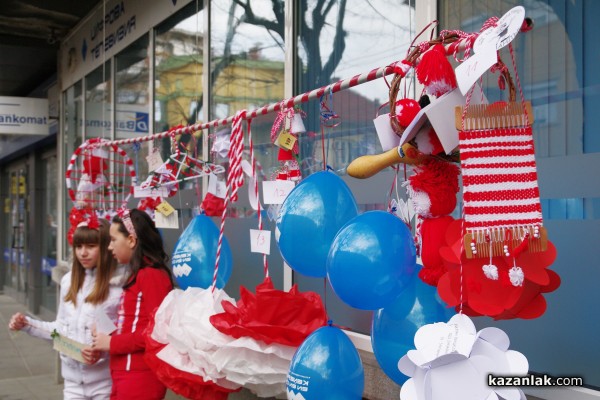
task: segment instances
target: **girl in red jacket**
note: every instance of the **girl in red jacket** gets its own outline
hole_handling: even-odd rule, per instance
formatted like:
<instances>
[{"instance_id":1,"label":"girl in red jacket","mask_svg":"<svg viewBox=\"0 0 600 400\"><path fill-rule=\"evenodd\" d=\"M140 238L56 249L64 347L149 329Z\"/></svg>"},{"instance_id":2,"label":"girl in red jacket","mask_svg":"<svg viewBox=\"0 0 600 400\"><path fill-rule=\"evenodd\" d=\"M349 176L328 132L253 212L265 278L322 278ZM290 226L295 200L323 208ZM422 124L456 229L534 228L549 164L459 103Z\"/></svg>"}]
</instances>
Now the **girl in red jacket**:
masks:
<instances>
[{"instance_id":1,"label":"girl in red jacket","mask_svg":"<svg viewBox=\"0 0 600 400\"><path fill-rule=\"evenodd\" d=\"M145 340L144 333L151 315L174 286L172 271L167 267L168 255L164 252L162 239L152 220L145 212L135 209L130 211L125 209L112 222L110 229L110 244L108 248L119 263L131 265L131 277L124 286L118 316L117 330L110 336L94 332L93 347L98 350L109 351L111 375L113 382L111 399L124 400L146 400L163 399L167 390L144 361Z\"/></svg>"}]
</instances>

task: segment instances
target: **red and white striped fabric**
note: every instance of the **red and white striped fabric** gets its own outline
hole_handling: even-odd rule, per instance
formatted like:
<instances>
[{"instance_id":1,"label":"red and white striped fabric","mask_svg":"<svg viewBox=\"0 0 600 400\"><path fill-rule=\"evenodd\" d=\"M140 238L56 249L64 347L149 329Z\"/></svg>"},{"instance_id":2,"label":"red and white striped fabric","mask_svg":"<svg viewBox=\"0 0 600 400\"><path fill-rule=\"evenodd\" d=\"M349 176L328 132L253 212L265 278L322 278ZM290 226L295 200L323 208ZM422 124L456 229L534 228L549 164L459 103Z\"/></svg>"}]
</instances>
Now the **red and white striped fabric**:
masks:
<instances>
[{"instance_id":1,"label":"red and white striped fabric","mask_svg":"<svg viewBox=\"0 0 600 400\"><path fill-rule=\"evenodd\" d=\"M465 228L469 233L491 229L511 228L516 226L529 227L542 225L542 216L534 151L534 145L531 127L517 127L470 131L464 130L459 132L459 143L463 183L464 219Z\"/></svg>"}]
</instances>

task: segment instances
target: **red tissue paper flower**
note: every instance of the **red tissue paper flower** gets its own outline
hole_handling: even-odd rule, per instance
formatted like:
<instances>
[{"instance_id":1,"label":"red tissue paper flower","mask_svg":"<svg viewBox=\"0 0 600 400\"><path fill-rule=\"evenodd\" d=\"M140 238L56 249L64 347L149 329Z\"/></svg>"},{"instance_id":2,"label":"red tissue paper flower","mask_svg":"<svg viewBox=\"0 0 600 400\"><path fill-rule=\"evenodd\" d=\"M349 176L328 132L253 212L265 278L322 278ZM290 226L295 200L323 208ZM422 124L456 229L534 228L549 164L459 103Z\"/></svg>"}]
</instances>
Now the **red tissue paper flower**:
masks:
<instances>
[{"instance_id":1,"label":"red tissue paper flower","mask_svg":"<svg viewBox=\"0 0 600 400\"><path fill-rule=\"evenodd\" d=\"M145 347L144 359L160 381L166 386L174 392L188 399L201 400L227 400L229 393L239 390L231 390L217 385L211 381L205 381L201 376L177 369L168 363L160 359L157 354L167 345L156 341L151 337L154 330L155 319L153 314L145 332L146 349Z\"/></svg>"},{"instance_id":2,"label":"red tissue paper flower","mask_svg":"<svg viewBox=\"0 0 600 400\"><path fill-rule=\"evenodd\" d=\"M268 344L275 343L297 347L315 330L327 324L327 316L319 294L312 292L305 292L301 293L295 284L288 292L275 289L270 278L266 278L256 289L255 295L241 285L240 292L240 299L235 306L226 300L221 303L225 312L210 316L210 323L222 333L236 338L247 337L262 341Z\"/></svg>"},{"instance_id":3,"label":"red tissue paper flower","mask_svg":"<svg viewBox=\"0 0 600 400\"><path fill-rule=\"evenodd\" d=\"M445 244L439 251L447 270L439 279L437 286L440 297L450 306L454 306L458 311L461 301L461 281L462 283L462 293L463 313L472 316L486 315L498 320L515 318L532 319L540 316L546 311L546 301L543 294L556 290L560 285L560 277L553 271L548 269L556 257L556 250L553 244L548 240L547 250L539 252L522 252L513 259L512 257L496 256L491 259L492 273L487 269L490 265L490 258L467 258L462 248L462 220L456 220L447 227Z\"/></svg>"},{"instance_id":4,"label":"red tissue paper flower","mask_svg":"<svg viewBox=\"0 0 600 400\"><path fill-rule=\"evenodd\" d=\"M201 204L201 207L207 216L222 216L223 211L225 207L225 203L223 198L219 198L211 193L207 193L204 199Z\"/></svg>"}]
</instances>

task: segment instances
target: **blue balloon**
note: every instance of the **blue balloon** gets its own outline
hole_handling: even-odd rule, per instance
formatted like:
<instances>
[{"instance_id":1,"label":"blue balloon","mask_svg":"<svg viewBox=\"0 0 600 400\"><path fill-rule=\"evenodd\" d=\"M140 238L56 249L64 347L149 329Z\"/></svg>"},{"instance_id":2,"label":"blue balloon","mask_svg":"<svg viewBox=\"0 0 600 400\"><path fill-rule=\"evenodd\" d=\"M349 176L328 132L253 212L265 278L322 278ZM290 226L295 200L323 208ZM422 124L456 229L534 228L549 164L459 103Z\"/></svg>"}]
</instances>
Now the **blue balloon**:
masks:
<instances>
[{"instance_id":1,"label":"blue balloon","mask_svg":"<svg viewBox=\"0 0 600 400\"><path fill-rule=\"evenodd\" d=\"M414 337L418 329L424 325L439 322L446 322L454 312L453 308L448 308L438 295L436 288L425 283L414 273L405 289L397 299L389 305L374 312L372 322L371 341L375 357L383 371L395 382L400 385L407 381L408 377L401 373L398 368L398 362L409 350L414 349Z\"/></svg>"},{"instance_id":2,"label":"blue balloon","mask_svg":"<svg viewBox=\"0 0 600 400\"><path fill-rule=\"evenodd\" d=\"M376 310L389 304L400 294L414 271L416 263L416 248L410 231L400 219L389 213L381 211L368 211L349 221L337 234L332 244L327 261L327 272L329 280L334 291L342 301L355 308L367 310Z\"/></svg>"},{"instance_id":3,"label":"blue balloon","mask_svg":"<svg viewBox=\"0 0 600 400\"><path fill-rule=\"evenodd\" d=\"M322 171L313 174L302 181L290 192L281 207L276 224L276 237L279 249L284 260L293 269L302 274L313 277L325 277L328 251L336 234L343 225L358 214L356 202L351 191L341 178L329 171Z\"/></svg>"},{"instance_id":4,"label":"blue balloon","mask_svg":"<svg viewBox=\"0 0 600 400\"><path fill-rule=\"evenodd\" d=\"M212 285L219 234L219 229L208 216L202 214L195 217L186 228L176 243L172 258L173 273L178 284L183 290L192 287L208 288ZM223 238L216 284L217 288L223 288L229 279L232 267L232 254L227 239Z\"/></svg>"},{"instance_id":5,"label":"blue balloon","mask_svg":"<svg viewBox=\"0 0 600 400\"><path fill-rule=\"evenodd\" d=\"M292 359L287 379L287 396L289 400L302 398L308 400L340 400L361 399L364 388L364 372L362 363L357 350L345 333L333 326L325 326L316 330L310 335L305 340L297 349Z\"/></svg>"}]
</instances>

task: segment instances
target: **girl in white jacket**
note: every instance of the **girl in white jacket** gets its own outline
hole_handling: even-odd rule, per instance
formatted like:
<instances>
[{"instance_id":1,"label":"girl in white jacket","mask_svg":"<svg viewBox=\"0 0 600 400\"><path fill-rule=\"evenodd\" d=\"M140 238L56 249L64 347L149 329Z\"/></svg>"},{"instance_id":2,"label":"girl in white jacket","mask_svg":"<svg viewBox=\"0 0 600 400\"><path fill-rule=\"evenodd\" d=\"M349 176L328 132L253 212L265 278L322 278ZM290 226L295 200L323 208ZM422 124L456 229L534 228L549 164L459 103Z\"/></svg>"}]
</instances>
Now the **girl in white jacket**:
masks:
<instances>
[{"instance_id":1,"label":"girl in white jacket","mask_svg":"<svg viewBox=\"0 0 600 400\"><path fill-rule=\"evenodd\" d=\"M108 250L109 238L109 224L106 220L97 218L91 213L91 217L78 225L73 236L73 249L74 259L71 271L64 276L61 282L60 300L56 321L46 322L27 317L20 313L13 315L8 327L13 330L23 330L33 336L51 340L51 335L55 329L58 334L89 346L92 342L91 332L96 323L97 317L102 311L115 323L117 319L118 307L123 285L128 277L124 267L117 267L116 262ZM88 346L81 352L86 363L82 363L61 353L62 373L64 380L64 400L85 399L101 400L110 398L112 383L109 368L108 355L94 350Z\"/></svg>"}]
</instances>

